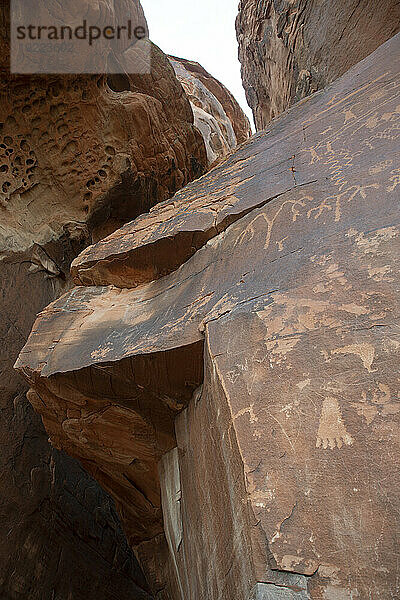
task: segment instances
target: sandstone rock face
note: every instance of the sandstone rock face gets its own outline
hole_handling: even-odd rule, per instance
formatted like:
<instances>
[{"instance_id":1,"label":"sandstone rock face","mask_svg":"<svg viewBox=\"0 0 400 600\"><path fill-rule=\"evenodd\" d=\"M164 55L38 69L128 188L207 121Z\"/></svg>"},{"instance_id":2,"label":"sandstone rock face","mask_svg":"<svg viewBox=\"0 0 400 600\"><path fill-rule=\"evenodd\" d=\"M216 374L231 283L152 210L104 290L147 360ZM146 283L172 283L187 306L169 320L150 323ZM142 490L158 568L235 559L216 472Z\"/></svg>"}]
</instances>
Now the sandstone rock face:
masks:
<instances>
[{"instance_id":1,"label":"sandstone rock face","mask_svg":"<svg viewBox=\"0 0 400 600\"><path fill-rule=\"evenodd\" d=\"M230 92L217 80L208 73L202 66L195 62L170 56L169 58L178 79L181 83L191 103L197 128L201 131L206 144L208 160L211 165L225 156L238 145L247 140L251 134L251 127L248 119Z\"/></svg>"},{"instance_id":2,"label":"sandstone rock face","mask_svg":"<svg viewBox=\"0 0 400 600\"><path fill-rule=\"evenodd\" d=\"M2 450L0 461L1 482L0 487L0 597L5 600L12 600L28 598L35 600L131 599L133 594L139 599L149 599L146 583L128 546L112 503L97 483L74 461L51 447L39 416L35 415L26 397L26 384L13 370L13 361L26 340L37 312L67 288L60 272L67 272L71 260L83 246L82 241L66 233L44 248L36 244L25 250L4 253L0 262L1 298L0 337L2 342L0 352L0 386L1 398L0 437Z\"/></svg>"},{"instance_id":3,"label":"sandstone rock face","mask_svg":"<svg viewBox=\"0 0 400 600\"><path fill-rule=\"evenodd\" d=\"M12 368L39 310L70 288L69 270L71 261L91 242L102 237L174 192L206 169L207 157L201 136L194 126L190 105L165 55L154 46L152 74L125 78L85 76L11 77L7 70L7 52L2 52L0 151L0 398L1 481L0 488L0 595L2 599L60 600L148 598L147 585L123 534L111 500L77 463L51 447L42 424L26 399L26 385ZM8 15L3 5L0 15L4 31L8 24ZM134 1L130 7L135 11L140 5Z\"/></svg>"},{"instance_id":4,"label":"sandstone rock face","mask_svg":"<svg viewBox=\"0 0 400 600\"><path fill-rule=\"evenodd\" d=\"M308 98L275 121L266 132L254 136L223 163L167 201L88 249L73 264L74 279L81 284L41 312L16 366L33 387L29 397L36 411L40 413L53 444L80 458L84 465L114 496L128 534L146 572L158 574L157 591L163 589L163 597L196 600L302 600L396 598L398 577L399 433L398 366L400 339L396 323L399 316L400 164L397 150L400 136L400 34L374 52L325 91Z\"/></svg>"},{"instance_id":5,"label":"sandstone rock face","mask_svg":"<svg viewBox=\"0 0 400 600\"><path fill-rule=\"evenodd\" d=\"M236 26L239 45L239 57L242 64L242 77L248 102L252 108L257 130L265 128L271 119L280 114L293 103L329 84L399 31L400 27L400 6L398 0L265 0L241 0Z\"/></svg>"}]
</instances>

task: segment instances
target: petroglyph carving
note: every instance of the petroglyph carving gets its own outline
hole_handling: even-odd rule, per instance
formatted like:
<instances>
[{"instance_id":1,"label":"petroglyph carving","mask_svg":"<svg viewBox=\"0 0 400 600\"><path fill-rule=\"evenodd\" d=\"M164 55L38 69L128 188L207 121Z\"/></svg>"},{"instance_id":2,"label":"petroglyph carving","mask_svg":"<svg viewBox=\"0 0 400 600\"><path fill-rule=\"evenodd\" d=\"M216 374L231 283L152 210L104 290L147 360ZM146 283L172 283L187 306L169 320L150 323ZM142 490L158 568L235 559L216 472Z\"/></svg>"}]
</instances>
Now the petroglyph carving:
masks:
<instances>
[{"instance_id":1,"label":"petroglyph carving","mask_svg":"<svg viewBox=\"0 0 400 600\"><path fill-rule=\"evenodd\" d=\"M344 117L344 123L346 123L350 120L356 118L356 115L353 113L352 108L348 108L350 109L346 109L343 111Z\"/></svg>"},{"instance_id":2,"label":"petroglyph carving","mask_svg":"<svg viewBox=\"0 0 400 600\"><path fill-rule=\"evenodd\" d=\"M334 210L335 218L335 222L339 221L342 215L342 204L347 201L349 203L355 199L359 194L362 199L366 199L367 195L366 191L371 188L376 189L380 188L378 183L374 183L369 185L357 185L351 186L339 194L328 197L323 200L320 205L309 210L307 214L308 219L314 212L316 213L314 217L317 220L325 210L330 211Z\"/></svg>"},{"instance_id":3,"label":"petroglyph carving","mask_svg":"<svg viewBox=\"0 0 400 600\"><path fill-rule=\"evenodd\" d=\"M249 414L249 419L252 424L258 421L258 417L255 415L254 410L254 403L252 403L249 407L245 408L244 408L239 411L234 415L232 420L233 422L237 419L245 414Z\"/></svg>"},{"instance_id":4,"label":"petroglyph carving","mask_svg":"<svg viewBox=\"0 0 400 600\"><path fill-rule=\"evenodd\" d=\"M264 246L264 249L268 249L270 244L274 224L282 212L289 206L292 217L292 221L295 222L300 214L301 214L300 209L305 207L307 202L314 200L311 196L303 196L302 198L295 200L289 200L282 202L278 209L273 216L263 213L258 214L247 226L240 236L238 238L237 244L247 243L253 239L256 233L255 223L260 219L265 221L267 228L267 233Z\"/></svg>"},{"instance_id":5,"label":"petroglyph carving","mask_svg":"<svg viewBox=\"0 0 400 600\"><path fill-rule=\"evenodd\" d=\"M326 145L326 153L327 157L324 163L329 169L331 179L335 186L338 186L341 192L348 184L345 173L345 170L352 166L355 158L359 155L361 151L351 151L344 149L333 151L332 143L328 142Z\"/></svg>"},{"instance_id":6,"label":"petroglyph carving","mask_svg":"<svg viewBox=\"0 0 400 600\"><path fill-rule=\"evenodd\" d=\"M284 246L284 242L288 239L288 236L285 236L284 238L279 241L276 242L276 243L278 247L279 251L282 251Z\"/></svg>"},{"instance_id":7,"label":"petroglyph carving","mask_svg":"<svg viewBox=\"0 0 400 600\"><path fill-rule=\"evenodd\" d=\"M389 265L385 265L381 267L373 267L369 264L368 269L369 276L373 279L378 282L387 281L393 281L393 278L390 278L386 277L391 271L391 266Z\"/></svg>"},{"instance_id":8,"label":"petroglyph carving","mask_svg":"<svg viewBox=\"0 0 400 600\"><path fill-rule=\"evenodd\" d=\"M241 374L248 371L249 370L248 361L246 357L243 364L236 364L234 370L232 370L227 373L227 377L229 381L233 384L235 383Z\"/></svg>"},{"instance_id":9,"label":"petroglyph carving","mask_svg":"<svg viewBox=\"0 0 400 600\"><path fill-rule=\"evenodd\" d=\"M374 360L375 354L375 348L371 344L365 343L360 343L362 344L357 344L346 346L342 348L335 349L331 354L353 354L359 356L364 366L370 374L375 371L371 368Z\"/></svg>"},{"instance_id":10,"label":"petroglyph carving","mask_svg":"<svg viewBox=\"0 0 400 600\"><path fill-rule=\"evenodd\" d=\"M362 232L358 232L351 228L345 236L350 238L354 236L357 247L365 254L374 254L376 255L385 254L385 250L379 250L380 245L383 243L391 240L399 235L398 229L394 226L390 226L376 231L372 234L366 235Z\"/></svg>"},{"instance_id":11,"label":"petroglyph carving","mask_svg":"<svg viewBox=\"0 0 400 600\"><path fill-rule=\"evenodd\" d=\"M266 344L267 350L271 352L270 359L270 363L275 362L279 364L283 361L285 361L289 352L291 352L300 340L300 337L292 337L290 338L279 338L271 341L267 341Z\"/></svg>"},{"instance_id":12,"label":"petroglyph carving","mask_svg":"<svg viewBox=\"0 0 400 600\"><path fill-rule=\"evenodd\" d=\"M389 178L392 183L386 188L388 192L392 192L396 189L399 184L400 186L400 169L396 169L391 171L391 177Z\"/></svg>"},{"instance_id":13,"label":"petroglyph carving","mask_svg":"<svg viewBox=\"0 0 400 600\"><path fill-rule=\"evenodd\" d=\"M317 152L315 147L310 147L303 150L310 153L310 160L309 165L313 165L315 163L320 161L322 159L321 158Z\"/></svg>"},{"instance_id":14,"label":"petroglyph carving","mask_svg":"<svg viewBox=\"0 0 400 600\"><path fill-rule=\"evenodd\" d=\"M375 175L382 172L391 166L393 161L391 160L385 160L387 161L382 161L373 166L369 167L368 173L371 175Z\"/></svg>"},{"instance_id":15,"label":"petroglyph carving","mask_svg":"<svg viewBox=\"0 0 400 600\"><path fill-rule=\"evenodd\" d=\"M378 409L376 406L368 404L366 400L366 395L363 391L363 400L359 403L352 403L351 406L356 409L358 415L365 419L367 425L370 425L378 414Z\"/></svg>"},{"instance_id":16,"label":"petroglyph carving","mask_svg":"<svg viewBox=\"0 0 400 600\"><path fill-rule=\"evenodd\" d=\"M333 397L329 397L324 400L321 415L318 431L316 445L317 448L329 449L342 448L343 444L350 446L352 445L354 441L350 434L347 431L342 416L340 407L337 400Z\"/></svg>"},{"instance_id":17,"label":"petroglyph carving","mask_svg":"<svg viewBox=\"0 0 400 600\"><path fill-rule=\"evenodd\" d=\"M366 420L367 425L370 425L378 415L383 417L400 412L400 402L395 398L392 399L392 393L390 387L386 384L378 382L377 387L374 391L363 391L360 402L355 402L350 405L356 409L358 415L362 417Z\"/></svg>"},{"instance_id":18,"label":"petroglyph carving","mask_svg":"<svg viewBox=\"0 0 400 600\"><path fill-rule=\"evenodd\" d=\"M324 326L331 327L339 326L340 322L336 316L332 316L332 311L337 312L337 305L326 300L318 300L314 298L300 297L302 298L293 298L285 294L277 293L272 295L274 303L266 306L263 310L257 311L257 315L262 319L267 326L268 330L268 336L266 339L266 344L275 344L279 341L280 344L278 352L288 352L295 346L293 342L288 343L288 339L298 341L298 334L308 332ZM269 349L273 349L273 345Z\"/></svg>"}]
</instances>

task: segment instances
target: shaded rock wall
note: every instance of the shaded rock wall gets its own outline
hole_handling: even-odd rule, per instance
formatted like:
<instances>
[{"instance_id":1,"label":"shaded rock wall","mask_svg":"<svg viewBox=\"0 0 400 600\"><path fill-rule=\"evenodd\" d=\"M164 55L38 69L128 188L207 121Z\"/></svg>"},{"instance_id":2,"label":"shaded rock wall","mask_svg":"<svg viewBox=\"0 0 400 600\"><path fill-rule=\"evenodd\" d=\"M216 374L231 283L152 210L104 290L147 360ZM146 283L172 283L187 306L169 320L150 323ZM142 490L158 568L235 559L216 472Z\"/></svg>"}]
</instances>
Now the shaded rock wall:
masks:
<instances>
[{"instance_id":1,"label":"shaded rock wall","mask_svg":"<svg viewBox=\"0 0 400 600\"><path fill-rule=\"evenodd\" d=\"M399 485L398 319L400 166L397 151L400 133L400 38L398 34L319 95L311 96L274 121L266 132L258 133L210 173L82 253L73 264L74 280L81 284L50 305L38 318L16 366L33 387L28 398L41 415L53 444L78 457L112 494L146 573L158 571L157 589L167 598L248 600L320 600L324 598L387 598L397 596L397 569Z\"/></svg>"},{"instance_id":2,"label":"shaded rock wall","mask_svg":"<svg viewBox=\"0 0 400 600\"><path fill-rule=\"evenodd\" d=\"M236 26L239 45L239 57L242 64L242 78L248 102L253 111L257 130L265 128L271 119L280 114L295 102L324 87L343 74L352 66L371 53L400 29L400 6L397 0L344 0L241 0Z\"/></svg>"},{"instance_id":3,"label":"shaded rock wall","mask_svg":"<svg viewBox=\"0 0 400 600\"><path fill-rule=\"evenodd\" d=\"M51 447L40 419L33 411L26 397L26 385L12 368L39 310L70 288L69 273L70 263L84 247L166 198L206 169L207 161L203 140L194 126L190 105L165 55L154 46L150 75L122 77L76 76L18 77L8 73L8 38L2 37L0 97L1 117L0 136L0 398L1 483L0 488L0 597L5 600L57 600L150 598L144 578L122 531L112 501L76 462ZM8 3L2 3L0 15L3 37L9 27ZM140 3L134 2L129 5L133 11L141 10Z\"/></svg>"},{"instance_id":4,"label":"shaded rock wall","mask_svg":"<svg viewBox=\"0 0 400 600\"><path fill-rule=\"evenodd\" d=\"M239 144L247 140L251 134L251 126L246 116L230 92L217 80L208 73L202 66L195 62L170 56L169 58L178 79L181 83L191 103L197 128L201 131L206 143L207 154L210 165L214 164L225 156Z\"/></svg>"},{"instance_id":5,"label":"shaded rock wall","mask_svg":"<svg viewBox=\"0 0 400 600\"><path fill-rule=\"evenodd\" d=\"M38 311L66 289L64 281L41 266L36 272L32 270L35 246L25 252L8 252L0 261L1 297L0 338L2 342L0 352L0 390L1 394L0 437L2 449L0 463L1 482L0 489L0 596L6 600L31 598L35 600L104 598L131 599L133 593L138 598L151 598L144 591L147 587L134 556L128 546L111 500L77 463L51 447L39 416L35 415L26 397L26 384L12 370L14 360L23 345ZM53 258L44 260L48 254L37 245L42 261L51 265L57 263L64 272L68 272L69 263L84 245L81 240L71 240L67 235L57 239L47 251Z\"/></svg>"}]
</instances>

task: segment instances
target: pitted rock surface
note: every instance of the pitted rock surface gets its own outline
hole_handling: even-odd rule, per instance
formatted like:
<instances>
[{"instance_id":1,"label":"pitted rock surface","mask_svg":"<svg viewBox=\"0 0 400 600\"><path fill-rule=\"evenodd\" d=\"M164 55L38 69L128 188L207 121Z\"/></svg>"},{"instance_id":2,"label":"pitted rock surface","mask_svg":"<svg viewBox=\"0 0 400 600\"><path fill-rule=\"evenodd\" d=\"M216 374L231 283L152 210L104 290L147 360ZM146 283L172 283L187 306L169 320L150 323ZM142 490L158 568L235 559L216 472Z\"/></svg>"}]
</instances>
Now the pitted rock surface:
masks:
<instances>
[{"instance_id":1,"label":"pitted rock surface","mask_svg":"<svg viewBox=\"0 0 400 600\"><path fill-rule=\"evenodd\" d=\"M193 123L191 107L165 55L154 46L151 73L144 76L115 77L89 76L10 76L8 69L9 41L2 35L0 98L1 113L0 136L0 341L0 389L1 395L0 438L2 445L0 499L1 528L0 555L0 597L6 599L57 600L150 598L147 584L123 533L112 501L78 463L51 447L40 419L33 411L25 396L26 384L13 370L13 364L25 342L38 312L71 287L69 271L71 261L90 243L101 238L157 203L170 197L181 187L207 170L207 158L203 140ZM9 26L8 3L3 3L0 13L3 34ZM91 2L92 10L115 10L116 2ZM125 17L142 10L139 1L125 2ZM59 2L49 2L49 9L59 10Z\"/></svg>"}]
</instances>

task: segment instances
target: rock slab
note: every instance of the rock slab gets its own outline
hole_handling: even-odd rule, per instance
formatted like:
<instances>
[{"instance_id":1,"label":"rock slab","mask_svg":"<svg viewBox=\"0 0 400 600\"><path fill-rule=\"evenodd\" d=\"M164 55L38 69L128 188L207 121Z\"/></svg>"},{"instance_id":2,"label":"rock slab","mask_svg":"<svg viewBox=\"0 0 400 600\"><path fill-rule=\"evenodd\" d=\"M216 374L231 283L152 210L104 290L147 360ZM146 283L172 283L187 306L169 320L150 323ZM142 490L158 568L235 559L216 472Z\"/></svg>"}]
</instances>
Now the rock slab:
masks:
<instances>
[{"instance_id":1,"label":"rock slab","mask_svg":"<svg viewBox=\"0 0 400 600\"><path fill-rule=\"evenodd\" d=\"M231 93L217 80L211 75L197 62L170 56L169 58L178 79L181 83L191 103L195 119L195 125L201 132L205 141L207 151L207 155L210 165L214 165L237 146L247 140L252 135L251 127L248 119Z\"/></svg>"}]
</instances>

